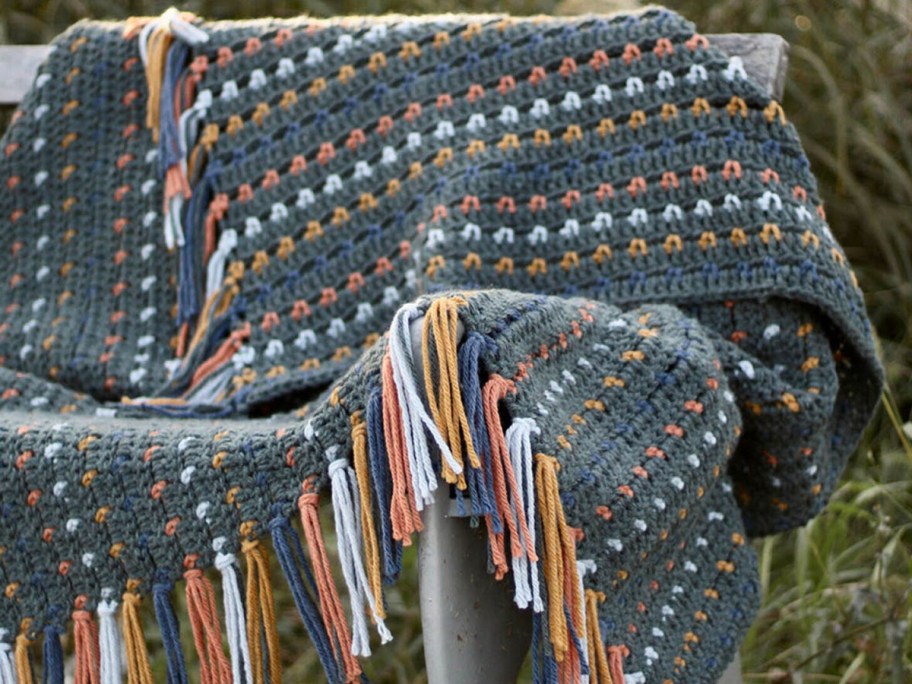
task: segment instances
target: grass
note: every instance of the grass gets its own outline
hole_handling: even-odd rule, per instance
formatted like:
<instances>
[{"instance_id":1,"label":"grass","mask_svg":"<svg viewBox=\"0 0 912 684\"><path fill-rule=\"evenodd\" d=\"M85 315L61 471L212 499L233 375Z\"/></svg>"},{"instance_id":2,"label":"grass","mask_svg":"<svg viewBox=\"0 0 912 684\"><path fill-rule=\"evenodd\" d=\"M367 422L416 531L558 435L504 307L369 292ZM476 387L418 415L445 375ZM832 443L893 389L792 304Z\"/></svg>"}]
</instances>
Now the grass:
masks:
<instances>
[{"instance_id":1,"label":"grass","mask_svg":"<svg viewBox=\"0 0 912 684\"><path fill-rule=\"evenodd\" d=\"M704 33L766 31L783 35L792 46L784 106L799 130L826 199L828 218L857 272L880 343L890 387L826 511L805 528L755 542L761 561L764 606L741 651L745 682L751 683L904 684L912 679L912 421L912 163L912 2L895 0L668 0L669 5L695 21ZM315 0L305 3L286 0L198 0L183 5L206 16L292 15L306 10L318 15L388 11L510 10L518 13L596 11L626 3L567 0L559 7L551 0L395 0ZM0 36L12 42L45 42L69 23L85 15L114 17L159 12L167 3L134 0L121 4L98 0L6 1L0 17ZM414 552L407 556L403 580L389 591L390 625L397 639L364 664L373 682L424 683ZM283 643L304 644L305 635L284 591L284 581L276 577ZM288 680L313 681L320 678L316 657L311 648L287 651ZM156 661L157 673L163 677L163 661Z\"/></svg>"}]
</instances>

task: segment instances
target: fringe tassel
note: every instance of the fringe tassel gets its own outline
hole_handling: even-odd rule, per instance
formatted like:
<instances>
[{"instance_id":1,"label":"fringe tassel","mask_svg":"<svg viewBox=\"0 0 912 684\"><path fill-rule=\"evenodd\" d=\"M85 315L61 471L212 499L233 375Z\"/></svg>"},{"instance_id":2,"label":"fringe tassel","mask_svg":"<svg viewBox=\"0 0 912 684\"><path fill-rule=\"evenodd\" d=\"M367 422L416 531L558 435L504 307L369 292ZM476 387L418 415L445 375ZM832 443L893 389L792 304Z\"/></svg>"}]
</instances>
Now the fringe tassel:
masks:
<instances>
[{"instance_id":1,"label":"fringe tassel","mask_svg":"<svg viewBox=\"0 0 912 684\"><path fill-rule=\"evenodd\" d=\"M15 644L15 664L16 672L19 684L33 684L33 673L28 648L31 642L26 635L28 621L26 620L26 626L24 626L21 633L17 636Z\"/></svg>"},{"instance_id":2,"label":"fringe tassel","mask_svg":"<svg viewBox=\"0 0 912 684\"><path fill-rule=\"evenodd\" d=\"M43 661L42 680L44 684L64 684L64 676L63 651L60 638L62 631L57 625L47 625L44 630ZM0 684L7 684L3 671L5 665L4 656L0 655ZM0 651L4 644L0 643Z\"/></svg>"},{"instance_id":3,"label":"fringe tassel","mask_svg":"<svg viewBox=\"0 0 912 684\"><path fill-rule=\"evenodd\" d=\"M378 544L374 522L367 451L367 427L359 412L351 416L352 429L354 473L360 500L360 520L368 587L380 618L385 620L386 616L383 604L382 585Z\"/></svg>"},{"instance_id":4,"label":"fringe tassel","mask_svg":"<svg viewBox=\"0 0 912 684\"><path fill-rule=\"evenodd\" d=\"M623 684L625 680L623 670L623 662L630 652L628 648L623 646L612 646L607 649L608 653L609 669L612 684Z\"/></svg>"},{"instance_id":5,"label":"fringe tassel","mask_svg":"<svg viewBox=\"0 0 912 684\"><path fill-rule=\"evenodd\" d=\"M0 630L0 684L16 684L17 680L14 661L13 645L5 640L8 633L8 630Z\"/></svg>"},{"instance_id":6,"label":"fringe tassel","mask_svg":"<svg viewBox=\"0 0 912 684\"><path fill-rule=\"evenodd\" d=\"M285 517L278 517L270 523L274 548L287 581L297 608L307 631L316 649L328 680L332 684L340 681L338 666L330 641L331 637L326 631L320 615L301 577L298 567L303 567L311 591L316 591L316 586L312 575L308 567L299 541Z\"/></svg>"},{"instance_id":7,"label":"fringe tassel","mask_svg":"<svg viewBox=\"0 0 912 684\"><path fill-rule=\"evenodd\" d=\"M398 389L395 383L391 350L385 356L382 362L382 397L383 425L392 482L392 491L390 509L390 518L393 538L406 546L410 546L412 533L421 531L423 527L416 503L418 499L413 486L407 455L406 442L398 394Z\"/></svg>"},{"instance_id":8,"label":"fringe tassel","mask_svg":"<svg viewBox=\"0 0 912 684\"><path fill-rule=\"evenodd\" d=\"M127 591L122 598L123 607L122 612L124 641L126 654L128 684L153 684L151 669L148 657L141 619L139 613L140 595L131 591Z\"/></svg>"},{"instance_id":9,"label":"fringe tassel","mask_svg":"<svg viewBox=\"0 0 912 684\"><path fill-rule=\"evenodd\" d=\"M247 684L251 684L253 679L249 646L246 637L246 619L236 569L236 558L234 554L218 552L215 559L215 565L222 576L223 603L225 614L226 633L231 663L232 681L236 683L243 682Z\"/></svg>"},{"instance_id":10,"label":"fringe tassel","mask_svg":"<svg viewBox=\"0 0 912 684\"><path fill-rule=\"evenodd\" d=\"M597 610L598 605L606 600L606 596L602 593L589 589L585 590L586 612L587 642L590 669L590 684L614 684L610 673L608 660L602 639Z\"/></svg>"},{"instance_id":11,"label":"fringe tassel","mask_svg":"<svg viewBox=\"0 0 912 684\"><path fill-rule=\"evenodd\" d=\"M401 570L402 554L402 544L394 540L391 521L392 514L392 477L384 437L382 389L377 387L370 395L366 412L368 443L367 453L370 460L372 490L377 500L377 507L379 511L380 533L383 562L383 581L390 584L397 579Z\"/></svg>"},{"instance_id":12,"label":"fringe tassel","mask_svg":"<svg viewBox=\"0 0 912 684\"><path fill-rule=\"evenodd\" d=\"M565 601L570 608L571 617L576 620L578 609L581 605L576 579L575 539L571 536L559 497L557 474L561 464L554 457L539 453L535 455L539 506L541 513L544 540L542 557L547 588L550 637L556 662L561 663L571 648L570 637L564 607ZM572 573L569 583L567 573Z\"/></svg>"},{"instance_id":13,"label":"fringe tassel","mask_svg":"<svg viewBox=\"0 0 912 684\"><path fill-rule=\"evenodd\" d=\"M381 642L385 644L393 638L385 624L381 601L373 596L363 561L361 543L362 536L358 529L361 516L361 505L358 497L351 494L358 488L356 474L345 459L337 459L330 463L329 470L332 486L333 509L337 535L339 556L351 600L353 632L352 651L355 655L369 656L371 652L364 612L365 602L381 637Z\"/></svg>"},{"instance_id":14,"label":"fringe tassel","mask_svg":"<svg viewBox=\"0 0 912 684\"><path fill-rule=\"evenodd\" d=\"M188 680L183 653L180 642L180 629L170 599L170 593L172 589L170 582L160 582L153 585L153 605L160 630L167 663L167 684L188 684Z\"/></svg>"},{"instance_id":15,"label":"fringe tassel","mask_svg":"<svg viewBox=\"0 0 912 684\"><path fill-rule=\"evenodd\" d=\"M314 490L312 480L307 480L302 485L302 494L297 501L306 542L313 567L322 616L334 653L342 660L345 670L346 682L358 681L361 674L360 664L352 654L352 638L332 575L319 523L318 496Z\"/></svg>"},{"instance_id":16,"label":"fringe tassel","mask_svg":"<svg viewBox=\"0 0 912 684\"><path fill-rule=\"evenodd\" d=\"M497 374L491 376L482 389L485 418L489 439L492 467L492 482L495 498L495 503L500 519L505 523L510 535L511 553L514 558L522 553L519 522L510 503L508 470L513 473L500 421L499 402L510 393L515 392L515 384ZM496 532L489 525L489 538L496 577L499 581L509 570L507 563L505 548L504 531ZM512 481L514 494L516 490L515 476ZM528 539L528 529L526 533L524 539Z\"/></svg>"},{"instance_id":17,"label":"fringe tassel","mask_svg":"<svg viewBox=\"0 0 912 684\"><path fill-rule=\"evenodd\" d=\"M92 619L91 613L84 609L79 609L73 612L74 629L75 671L74 680L76 684L100 684L100 663L97 627Z\"/></svg>"},{"instance_id":18,"label":"fringe tassel","mask_svg":"<svg viewBox=\"0 0 912 684\"><path fill-rule=\"evenodd\" d=\"M115 617L118 605L117 601L110 598L113 594L112 590L108 589L102 591L104 598L99 603L97 608L99 640L100 667L99 671L101 684L117 684L121 681L122 669L121 655L122 651L122 645Z\"/></svg>"},{"instance_id":19,"label":"fringe tassel","mask_svg":"<svg viewBox=\"0 0 912 684\"><path fill-rule=\"evenodd\" d=\"M517 490L519 494L518 506L524 512L527 525L524 531L528 553L524 555L514 556L513 560L516 588L516 603L521 608L527 608L531 602L534 612L543 612L544 606L540 591L537 557L534 551L537 547L535 516L535 499L531 434L540 434L540 429L534 420L526 418L517 418L507 430L505 437L516 478ZM520 596L520 586L529 590Z\"/></svg>"},{"instance_id":20,"label":"fringe tassel","mask_svg":"<svg viewBox=\"0 0 912 684\"><path fill-rule=\"evenodd\" d=\"M247 562L246 602L247 626L247 637L252 660L253 680L254 684L260 684L268 680L272 684L281 682L281 664L279 658L278 637L268 559L265 548L256 540L245 540L241 546ZM265 645L266 653L262 652Z\"/></svg>"},{"instance_id":21,"label":"fringe tassel","mask_svg":"<svg viewBox=\"0 0 912 684\"><path fill-rule=\"evenodd\" d=\"M441 471L444 480L462 490L466 489L463 456L464 449L472 468L480 468L480 462L475 450L460 390L457 353L458 337L458 309L468 304L463 297L456 296L437 299L432 302L424 316L422 350L424 383L427 400L436 426L450 447L453 461L443 458ZM436 362L432 364L432 344ZM435 379L433 370L436 366L438 372Z\"/></svg>"},{"instance_id":22,"label":"fringe tassel","mask_svg":"<svg viewBox=\"0 0 912 684\"><path fill-rule=\"evenodd\" d=\"M489 441L485 421L480 380L480 359L484 349L494 344L482 335L474 331L467 334L457 351L459 370L459 382L465 404L465 410L474 445L480 461L480 467L467 469L466 475L472 515L477 516L497 515L491 482L492 478L490 450L488 446ZM498 516L496 522L498 531L503 531L501 522Z\"/></svg>"},{"instance_id":23,"label":"fringe tassel","mask_svg":"<svg viewBox=\"0 0 912 684\"><path fill-rule=\"evenodd\" d=\"M214 590L211 583L198 568L192 567L184 572L186 602L194 640L200 663L200 684L232 684L231 673L228 662L222 649L221 632L217 611Z\"/></svg>"},{"instance_id":24,"label":"fringe tassel","mask_svg":"<svg viewBox=\"0 0 912 684\"><path fill-rule=\"evenodd\" d=\"M392 324L389 343L389 354L392 365L395 393L388 396L389 402L398 401L408 466L413 483L416 510L420 511L433 502L433 493L437 487L437 478L426 434L430 434L440 453L445 472L458 476L462 474L462 465L456 461L446 441L425 409L425 402L416 382L415 362L412 349L411 322L424 314L417 305L411 304L403 307L396 315ZM423 339L422 348L426 348L429 343L428 337Z\"/></svg>"}]
</instances>

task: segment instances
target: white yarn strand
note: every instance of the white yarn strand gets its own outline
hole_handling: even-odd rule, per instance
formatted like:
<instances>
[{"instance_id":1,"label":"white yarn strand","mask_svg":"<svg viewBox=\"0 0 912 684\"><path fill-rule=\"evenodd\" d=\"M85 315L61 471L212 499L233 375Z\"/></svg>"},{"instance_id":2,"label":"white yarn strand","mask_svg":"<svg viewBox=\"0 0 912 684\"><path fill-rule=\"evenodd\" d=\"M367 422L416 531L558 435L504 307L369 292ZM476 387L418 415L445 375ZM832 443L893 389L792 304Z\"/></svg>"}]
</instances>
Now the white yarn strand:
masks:
<instances>
[{"instance_id":1,"label":"white yarn strand","mask_svg":"<svg viewBox=\"0 0 912 684\"><path fill-rule=\"evenodd\" d=\"M458 475L463 470L455 460L449 447L425 408L425 403L416 383L415 363L411 343L411 321L424 314L417 305L411 304L403 307L397 314L391 327L390 350L394 379L402 416L407 455L412 476L416 507L420 511L433 502L433 493L437 487L437 480L425 431L430 434L441 454L453 471Z\"/></svg>"},{"instance_id":2,"label":"white yarn strand","mask_svg":"<svg viewBox=\"0 0 912 684\"><path fill-rule=\"evenodd\" d=\"M0 629L0 684L17 684L17 679L13 659L13 645L5 640L8 631L4 629Z\"/></svg>"},{"instance_id":3,"label":"white yarn strand","mask_svg":"<svg viewBox=\"0 0 912 684\"><path fill-rule=\"evenodd\" d=\"M97 609L99 632L100 678L101 684L120 684L123 668L122 654L123 646L115 615L118 607L118 602L110 598L112 592L108 590L103 590L107 597L99 602Z\"/></svg>"},{"instance_id":4,"label":"white yarn strand","mask_svg":"<svg viewBox=\"0 0 912 684\"><path fill-rule=\"evenodd\" d=\"M329 466L334 514L339 554L345 580L350 594L353 628L352 654L366 657L371 654L364 608L366 602L383 644L391 641L393 637L382 618L375 598L372 593L363 561L360 522L360 502L358 496L353 496L353 492L357 492L357 477L345 458L333 460Z\"/></svg>"},{"instance_id":5,"label":"white yarn strand","mask_svg":"<svg viewBox=\"0 0 912 684\"><path fill-rule=\"evenodd\" d=\"M529 537L529 546L537 549L536 517L531 434L539 435L541 431L536 422L529 418L516 418L505 434L507 444L521 496L525 506L525 512ZM521 556L524 561L523 569L528 568L529 583L531 587L531 601L533 612L544 612L544 603L541 596L538 569L538 563L529 562L528 556ZM523 607L528 607L528 601Z\"/></svg>"},{"instance_id":6,"label":"white yarn strand","mask_svg":"<svg viewBox=\"0 0 912 684\"><path fill-rule=\"evenodd\" d=\"M246 623L243 600L240 589L236 568L236 558L234 554L218 552L214 564L221 574L226 633L232 669L232 681L237 683L253 681L251 660L246 633Z\"/></svg>"}]
</instances>

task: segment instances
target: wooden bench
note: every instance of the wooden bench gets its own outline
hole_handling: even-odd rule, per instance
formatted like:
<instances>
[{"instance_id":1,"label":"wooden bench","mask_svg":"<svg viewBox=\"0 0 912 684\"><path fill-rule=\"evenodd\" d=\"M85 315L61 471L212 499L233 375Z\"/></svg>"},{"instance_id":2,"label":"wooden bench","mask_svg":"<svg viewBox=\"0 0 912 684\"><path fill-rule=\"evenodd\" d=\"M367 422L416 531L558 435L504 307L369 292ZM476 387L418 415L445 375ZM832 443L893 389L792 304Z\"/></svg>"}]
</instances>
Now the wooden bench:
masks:
<instances>
[{"instance_id":1,"label":"wooden bench","mask_svg":"<svg viewBox=\"0 0 912 684\"><path fill-rule=\"evenodd\" d=\"M419 562L420 604L429 684L505 684L516 681L531 642L531 621L529 612L516 609L507 582L495 582L487 572L487 559L483 534L470 528L465 520L450 515L447 487L439 487L436 502L424 515L425 532L419 538ZM712 43L730 55L740 57L747 72L773 96L780 100L784 88L788 46L782 37L770 34L721 34L708 37ZM0 46L0 65L5 76L0 81L0 105L18 105L30 86L40 65L49 53L49 46ZM718 684L741 684L740 663L736 660L723 676ZM417 321L413 330L416 358L420 359L421 322Z\"/></svg>"}]
</instances>

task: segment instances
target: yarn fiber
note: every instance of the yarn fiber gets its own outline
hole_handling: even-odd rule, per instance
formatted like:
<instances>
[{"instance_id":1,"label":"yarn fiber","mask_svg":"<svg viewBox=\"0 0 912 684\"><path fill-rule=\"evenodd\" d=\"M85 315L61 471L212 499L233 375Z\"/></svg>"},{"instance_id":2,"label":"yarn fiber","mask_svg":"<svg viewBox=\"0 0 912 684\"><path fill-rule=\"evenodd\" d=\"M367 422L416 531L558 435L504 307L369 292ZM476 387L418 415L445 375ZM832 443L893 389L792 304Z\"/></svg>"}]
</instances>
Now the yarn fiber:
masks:
<instances>
[{"instance_id":1,"label":"yarn fiber","mask_svg":"<svg viewBox=\"0 0 912 684\"><path fill-rule=\"evenodd\" d=\"M6 283L0 332L0 568L2 572L0 682L30 680L32 643L41 640L49 681L62 681L58 638L73 624L79 682L118 671L122 638L130 682L151 682L137 610L141 600L155 608L173 683L188 677L171 593L184 589L204 682L279 680L278 644L268 571L274 553L330 681L358 681L371 625L388 641L381 584L392 582L436 486L449 486L459 510L485 524L494 575L512 578L517 605L533 611L535 682L714 682L729 662L756 609L760 584L748 538L800 526L822 509L875 406L883 379L858 283L829 229L809 164L783 108L684 19L662 9L634 16L551 18L441 16L205 22L177 13L120 24L81 22L59 37L5 136L0 164L0 272ZM320 492L330 493L350 605L344 611L326 559L316 507ZM424 326L420 351L411 348L411 326ZM208 575L222 576L221 609Z\"/></svg>"}]
</instances>

